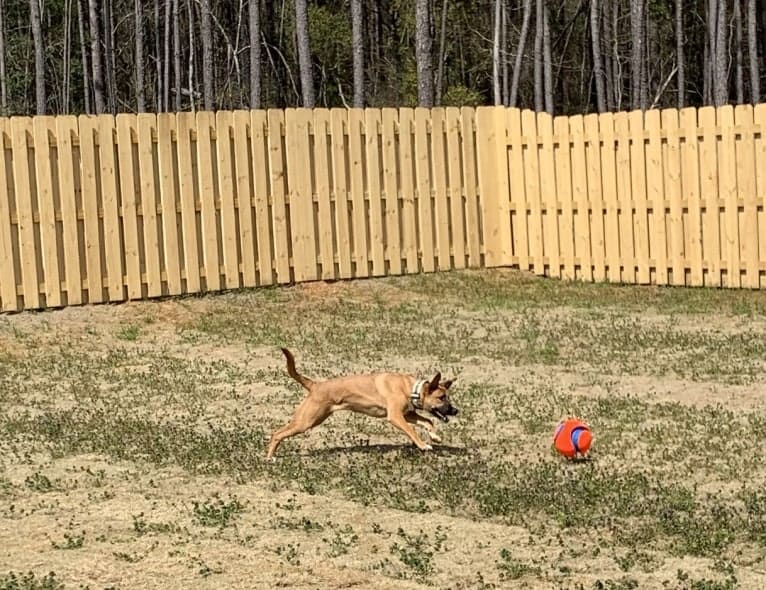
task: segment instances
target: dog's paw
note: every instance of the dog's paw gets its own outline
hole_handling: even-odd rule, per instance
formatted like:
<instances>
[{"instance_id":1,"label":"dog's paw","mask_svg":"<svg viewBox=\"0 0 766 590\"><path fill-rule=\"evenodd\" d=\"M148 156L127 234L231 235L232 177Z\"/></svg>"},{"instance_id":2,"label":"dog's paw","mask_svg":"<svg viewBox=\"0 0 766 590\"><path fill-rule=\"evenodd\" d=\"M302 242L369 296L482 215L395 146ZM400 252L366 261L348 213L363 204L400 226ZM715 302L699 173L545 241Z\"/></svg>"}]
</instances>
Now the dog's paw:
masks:
<instances>
[{"instance_id":1,"label":"dog's paw","mask_svg":"<svg viewBox=\"0 0 766 590\"><path fill-rule=\"evenodd\" d=\"M272 456L270 457L266 457L264 458L264 462L272 464L276 463L276 457Z\"/></svg>"},{"instance_id":2,"label":"dog's paw","mask_svg":"<svg viewBox=\"0 0 766 590\"><path fill-rule=\"evenodd\" d=\"M429 433L429 437L432 442L437 443L437 444L442 442L441 438L438 434L434 433Z\"/></svg>"},{"instance_id":3,"label":"dog's paw","mask_svg":"<svg viewBox=\"0 0 766 590\"><path fill-rule=\"evenodd\" d=\"M432 451L433 449L432 445L428 444L425 444L422 448L421 450L425 452L426 451Z\"/></svg>"}]
</instances>

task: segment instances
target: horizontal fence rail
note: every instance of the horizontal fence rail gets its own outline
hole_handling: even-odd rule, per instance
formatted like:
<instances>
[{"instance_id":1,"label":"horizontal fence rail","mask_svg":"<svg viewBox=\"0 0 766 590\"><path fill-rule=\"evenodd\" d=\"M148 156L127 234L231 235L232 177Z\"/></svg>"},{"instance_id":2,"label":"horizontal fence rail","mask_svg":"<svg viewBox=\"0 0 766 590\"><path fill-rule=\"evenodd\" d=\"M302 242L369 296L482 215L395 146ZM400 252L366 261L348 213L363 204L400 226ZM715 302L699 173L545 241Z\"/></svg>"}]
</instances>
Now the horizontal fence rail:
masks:
<instances>
[{"instance_id":1,"label":"horizontal fence rail","mask_svg":"<svg viewBox=\"0 0 766 590\"><path fill-rule=\"evenodd\" d=\"M198 113L0 118L0 309L8 311L145 298L306 281L394 275L474 267L513 266L551 277L628 283L761 288L766 271L766 105L557 117L502 107L413 109L300 109Z\"/></svg>"}]
</instances>

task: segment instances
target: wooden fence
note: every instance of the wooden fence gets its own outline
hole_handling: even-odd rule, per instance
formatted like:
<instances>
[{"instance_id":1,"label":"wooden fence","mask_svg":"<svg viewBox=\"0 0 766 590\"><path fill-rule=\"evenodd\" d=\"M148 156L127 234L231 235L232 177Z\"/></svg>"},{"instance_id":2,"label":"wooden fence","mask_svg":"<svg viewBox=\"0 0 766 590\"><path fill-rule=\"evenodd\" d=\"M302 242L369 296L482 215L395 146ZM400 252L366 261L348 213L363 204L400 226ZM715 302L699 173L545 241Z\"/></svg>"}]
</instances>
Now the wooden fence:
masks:
<instances>
[{"instance_id":1,"label":"wooden fence","mask_svg":"<svg viewBox=\"0 0 766 590\"><path fill-rule=\"evenodd\" d=\"M486 266L513 266L556 277L643 283L760 287L766 270L766 105L551 118L547 115L499 107L429 109L316 109L0 119L0 306L3 311L113 301L303 281L378 276Z\"/></svg>"}]
</instances>

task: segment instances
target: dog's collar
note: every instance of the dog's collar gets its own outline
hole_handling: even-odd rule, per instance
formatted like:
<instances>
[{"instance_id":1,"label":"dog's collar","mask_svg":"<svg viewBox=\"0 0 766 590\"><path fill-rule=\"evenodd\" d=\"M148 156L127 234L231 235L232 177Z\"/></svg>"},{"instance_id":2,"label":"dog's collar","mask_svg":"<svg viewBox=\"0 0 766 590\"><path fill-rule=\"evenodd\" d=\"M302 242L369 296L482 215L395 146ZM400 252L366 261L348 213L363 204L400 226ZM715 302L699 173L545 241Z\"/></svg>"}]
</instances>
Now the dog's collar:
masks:
<instances>
[{"instance_id":1,"label":"dog's collar","mask_svg":"<svg viewBox=\"0 0 766 590\"><path fill-rule=\"evenodd\" d=\"M424 379L420 379L416 380L412 388L410 396L413 406L417 409L422 409L421 400L421 390L423 386L428 381Z\"/></svg>"}]
</instances>

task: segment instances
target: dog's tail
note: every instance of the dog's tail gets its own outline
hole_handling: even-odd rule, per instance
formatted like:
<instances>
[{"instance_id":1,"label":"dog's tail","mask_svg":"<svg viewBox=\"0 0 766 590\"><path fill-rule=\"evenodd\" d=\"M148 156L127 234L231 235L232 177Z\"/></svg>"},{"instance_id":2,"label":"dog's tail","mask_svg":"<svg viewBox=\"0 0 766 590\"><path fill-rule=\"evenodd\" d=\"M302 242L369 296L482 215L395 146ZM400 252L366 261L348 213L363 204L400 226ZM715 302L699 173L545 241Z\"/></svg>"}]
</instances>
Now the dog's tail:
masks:
<instances>
[{"instance_id":1,"label":"dog's tail","mask_svg":"<svg viewBox=\"0 0 766 590\"><path fill-rule=\"evenodd\" d=\"M314 381L299 374L296 369L294 356L287 348L280 348L286 358L287 362L287 370L288 374L306 389L309 390L314 386Z\"/></svg>"}]
</instances>

